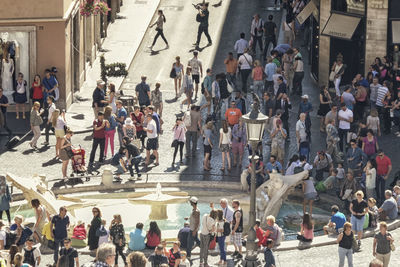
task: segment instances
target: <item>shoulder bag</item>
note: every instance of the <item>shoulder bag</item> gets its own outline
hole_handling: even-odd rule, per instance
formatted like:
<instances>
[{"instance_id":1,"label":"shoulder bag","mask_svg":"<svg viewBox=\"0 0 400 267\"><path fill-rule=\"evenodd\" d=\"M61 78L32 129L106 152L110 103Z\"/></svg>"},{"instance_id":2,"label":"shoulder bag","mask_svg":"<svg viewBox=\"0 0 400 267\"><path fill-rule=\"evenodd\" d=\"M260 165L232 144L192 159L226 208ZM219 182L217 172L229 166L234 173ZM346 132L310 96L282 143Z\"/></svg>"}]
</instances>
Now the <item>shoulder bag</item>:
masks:
<instances>
[{"instance_id":1,"label":"shoulder bag","mask_svg":"<svg viewBox=\"0 0 400 267\"><path fill-rule=\"evenodd\" d=\"M176 78L177 76L175 68L173 67L170 72L170 78Z\"/></svg>"},{"instance_id":2,"label":"shoulder bag","mask_svg":"<svg viewBox=\"0 0 400 267\"><path fill-rule=\"evenodd\" d=\"M178 147L180 137L181 137L183 130L183 128L181 128L181 131L177 139L174 139L171 145L171 147L175 148Z\"/></svg>"}]
</instances>

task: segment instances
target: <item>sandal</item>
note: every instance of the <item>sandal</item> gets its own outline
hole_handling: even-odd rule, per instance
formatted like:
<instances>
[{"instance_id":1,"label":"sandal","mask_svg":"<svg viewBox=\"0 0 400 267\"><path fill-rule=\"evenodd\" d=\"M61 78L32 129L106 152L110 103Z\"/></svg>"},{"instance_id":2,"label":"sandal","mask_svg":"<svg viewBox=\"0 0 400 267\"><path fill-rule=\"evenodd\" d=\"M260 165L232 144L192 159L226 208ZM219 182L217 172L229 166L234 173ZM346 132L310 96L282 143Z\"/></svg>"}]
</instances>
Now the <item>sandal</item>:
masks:
<instances>
[{"instance_id":1,"label":"sandal","mask_svg":"<svg viewBox=\"0 0 400 267\"><path fill-rule=\"evenodd\" d=\"M221 171L224 171L226 169L224 168L220 168Z\"/></svg>"}]
</instances>

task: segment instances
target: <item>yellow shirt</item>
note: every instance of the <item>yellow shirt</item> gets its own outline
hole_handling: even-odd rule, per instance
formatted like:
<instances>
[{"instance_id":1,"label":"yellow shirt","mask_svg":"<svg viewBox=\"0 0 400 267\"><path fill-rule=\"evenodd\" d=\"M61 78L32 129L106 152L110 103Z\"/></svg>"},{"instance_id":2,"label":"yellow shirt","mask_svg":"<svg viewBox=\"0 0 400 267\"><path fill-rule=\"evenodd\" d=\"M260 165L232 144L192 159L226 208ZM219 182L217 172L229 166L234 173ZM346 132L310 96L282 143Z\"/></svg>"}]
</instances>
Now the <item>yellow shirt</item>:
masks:
<instances>
[{"instance_id":1,"label":"yellow shirt","mask_svg":"<svg viewBox=\"0 0 400 267\"><path fill-rule=\"evenodd\" d=\"M49 222L45 224L42 231L42 235L46 237L47 241L48 240L54 241L54 239L51 235L51 231L50 226L51 226L51 222Z\"/></svg>"}]
</instances>

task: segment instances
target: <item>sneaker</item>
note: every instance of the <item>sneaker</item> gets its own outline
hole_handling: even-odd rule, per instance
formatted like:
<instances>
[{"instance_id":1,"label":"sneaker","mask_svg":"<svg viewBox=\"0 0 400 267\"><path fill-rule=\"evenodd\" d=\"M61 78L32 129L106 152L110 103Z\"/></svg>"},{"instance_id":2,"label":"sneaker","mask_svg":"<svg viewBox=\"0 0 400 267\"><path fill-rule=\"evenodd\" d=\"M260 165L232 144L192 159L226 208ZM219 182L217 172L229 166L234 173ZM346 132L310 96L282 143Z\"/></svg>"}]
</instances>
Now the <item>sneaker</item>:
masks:
<instances>
[{"instance_id":1,"label":"sneaker","mask_svg":"<svg viewBox=\"0 0 400 267\"><path fill-rule=\"evenodd\" d=\"M49 142L46 141L42 143L42 145L47 146L49 145Z\"/></svg>"}]
</instances>

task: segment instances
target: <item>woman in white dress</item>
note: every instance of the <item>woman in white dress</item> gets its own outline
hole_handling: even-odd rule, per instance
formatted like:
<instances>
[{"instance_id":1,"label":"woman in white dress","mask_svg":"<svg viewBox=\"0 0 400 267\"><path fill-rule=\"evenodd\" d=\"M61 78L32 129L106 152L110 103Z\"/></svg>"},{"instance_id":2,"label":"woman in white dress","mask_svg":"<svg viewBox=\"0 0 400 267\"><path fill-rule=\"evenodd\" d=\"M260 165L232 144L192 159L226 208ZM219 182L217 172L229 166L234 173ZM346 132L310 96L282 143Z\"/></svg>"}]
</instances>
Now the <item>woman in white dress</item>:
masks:
<instances>
[{"instance_id":1,"label":"woman in white dress","mask_svg":"<svg viewBox=\"0 0 400 267\"><path fill-rule=\"evenodd\" d=\"M7 56L6 54L4 59L3 57L2 64L1 74L2 82L2 87L5 93L5 94L9 96L14 91L13 88L13 78L12 76L14 72L14 63L13 59L9 58L8 54ZM9 92L8 94L5 92Z\"/></svg>"},{"instance_id":2,"label":"woman in white dress","mask_svg":"<svg viewBox=\"0 0 400 267\"><path fill-rule=\"evenodd\" d=\"M111 83L110 83L108 88L109 90L108 102L111 107L112 107L112 113L115 114L116 114L117 110L116 103L116 97L115 84Z\"/></svg>"}]
</instances>

